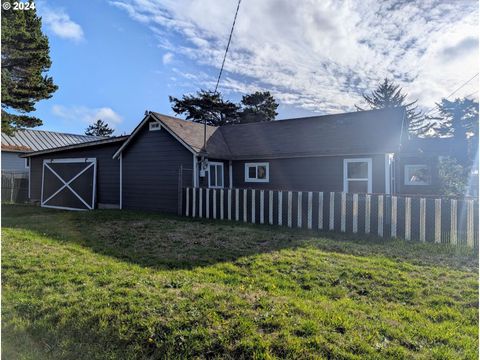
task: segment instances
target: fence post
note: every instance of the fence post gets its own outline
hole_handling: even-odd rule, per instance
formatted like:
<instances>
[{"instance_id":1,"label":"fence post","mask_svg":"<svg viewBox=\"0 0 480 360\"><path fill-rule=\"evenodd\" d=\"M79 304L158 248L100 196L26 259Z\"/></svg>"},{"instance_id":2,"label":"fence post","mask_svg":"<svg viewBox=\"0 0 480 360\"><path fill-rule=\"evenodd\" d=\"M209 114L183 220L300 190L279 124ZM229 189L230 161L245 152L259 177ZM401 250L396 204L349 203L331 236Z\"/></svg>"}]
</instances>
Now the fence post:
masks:
<instances>
[{"instance_id":1,"label":"fence post","mask_svg":"<svg viewBox=\"0 0 480 360\"><path fill-rule=\"evenodd\" d=\"M235 189L235 220L238 221L239 221L239 189Z\"/></svg>"},{"instance_id":2,"label":"fence post","mask_svg":"<svg viewBox=\"0 0 480 360\"><path fill-rule=\"evenodd\" d=\"M396 196L392 196L391 199L391 236L392 238L396 238L397 236L397 198Z\"/></svg>"},{"instance_id":3,"label":"fence post","mask_svg":"<svg viewBox=\"0 0 480 360\"><path fill-rule=\"evenodd\" d=\"M189 199L189 189L187 186L186 191L186 211L185 211L187 218L189 215L189 206L190 208Z\"/></svg>"},{"instance_id":4,"label":"fence post","mask_svg":"<svg viewBox=\"0 0 480 360\"><path fill-rule=\"evenodd\" d=\"M474 204L473 200L467 200L467 246L473 248L474 246Z\"/></svg>"},{"instance_id":5,"label":"fence post","mask_svg":"<svg viewBox=\"0 0 480 360\"><path fill-rule=\"evenodd\" d=\"M353 233L357 233L358 231L358 198L359 198L357 193L353 194L352 216L352 229Z\"/></svg>"},{"instance_id":6,"label":"fence post","mask_svg":"<svg viewBox=\"0 0 480 360\"><path fill-rule=\"evenodd\" d=\"M269 224L272 225L273 225L273 191L270 190L269 193Z\"/></svg>"},{"instance_id":7,"label":"fence post","mask_svg":"<svg viewBox=\"0 0 480 360\"><path fill-rule=\"evenodd\" d=\"M371 195L369 194L367 194L365 198L365 233L368 234L370 233L371 221Z\"/></svg>"},{"instance_id":8,"label":"fence post","mask_svg":"<svg viewBox=\"0 0 480 360\"><path fill-rule=\"evenodd\" d=\"M308 229L312 229L312 196L313 196L312 192L308 192L307 199L308 206L307 213L307 225Z\"/></svg>"},{"instance_id":9,"label":"fence post","mask_svg":"<svg viewBox=\"0 0 480 360\"><path fill-rule=\"evenodd\" d=\"M302 204L302 192L297 192L297 226L298 228L302 227L302 211L303 213Z\"/></svg>"},{"instance_id":10,"label":"fence post","mask_svg":"<svg viewBox=\"0 0 480 360\"><path fill-rule=\"evenodd\" d=\"M335 192L330 192L330 196L329 203L330 201L329 216L329 230L334 230L334 208L335 196Z\"/></svg>"},{"instance_id":11,"label":"fence post","mask_svg":"<svg viewBox=\"0 0 480 360\"><path fill-rule=\"evenodd\" d=\"M260 190L260 224L264 224L264 190Z\"/></svg>"},{"instance_id":12,"label":"fence post","mask_svg":"<svg viewBox=\"0 0 480 360\"><path fill-rule=\"evenodd\" d=\"M282 225L283 219L283 195L282 191L278 191L278 225Z\"/></svg>"},{"instance_id":13,"label":"fence post","mask_svg":"<svg viewBox=\"0 0 480 360\"><path fill-rule=\"evenodd\" d=\"M383 229L384 227L384 196L382 195L378 195L378 235L381 237L383 237L384 233Z\"/></svg>"},{"instance_id":14,"label":"fence post","mask_svg":"<svg viewBox=\"0 0 480 360\"><path fill-rule=\"evenodd\" d=\"M425 242L426 241L425 237L426 225L426 199L424 198L420 198L420 240L421 242Z\"/></svg>"},{"instance_id":15,"label":"fence post","mask_svg":"<svg viewBox=\"0 0 480 360\"><path fill-rule=\"evenodd\" d=\"M288 191L287 200L287 223L288 227L292 228L292 192L290 191Z\"/></svg>"},{"instance_id":16,"label":"fence post","mask_svg":"<svg viewBox=\"0 0 480 360\"><path fill-rule=\"evenodd\" d=\"M341 194L341 232L345 232L346 230L346 194L347 193L343 192Z\"/></svg>"},{"instance_id":17,"label":"fence post","mask_svg":"<svg viewBox=\"0 0 480 360\"><path fill-rule=\"evenodd\" d=\"M251 215L252 221L250 221L254 224L256 220L255 207L255 189L252 189L252 202Z\"/></svg>"},{"instance_id":18,"label":"fence post","mask_svg":"<svg viewBox=\"0 0 480 360\"><path fill-rule=\"evenodd\" d=\"M411 199L410 197L406 197L405 200L405 239L407 240L411 240Z\"/></svg>"},{"instance_id":19,"label":"fence post","mask_svg":"<svg viewBox=\"0 0 480 360\"><path fill-rule=\"evenodd\" d=\"M10 202L13 203L14 201L13 202L14 194L14 175L12 172L10 175L10 183L11 187L10 192Z\"/></svg>"},{"instance_id":20,"label":"fence post","mask_svg":"<svg viewBox=\"0 0 480 360\"><path fill-rule=\"evenodd\" d=\"M440 199L435 199L435 242L440 244L441 240L441 204L442 200Z\"/></svg>"},{"instance_id":21,"label":"fence post","mask_svg":"<svg viewBox=\"0 0 480 360\"><path fill-rule=\"evenodd\" d=\"M455 199L451 199L451 212L450 241L452 244L457 245L457 200Z\"/></svg>"},{"instance_id":22,"label":"fence post","mask_svg":"<svg viewBox=\"0 0 480 360\"><path fill-rule=\"evenodd\" d=\"M209 194L210 190L208 187L206 190L206 217L207 219L210 218L210 192Z\"/></svg>"},{"instance_id":23,"label":"fence post","mask_svg":"<svg viewBox=\"0 0 480 360\"><path fill-rule=\"evenodd\" d=\"M196 192L197 188L193 187L192 190L192 217L195 218L196 214Z\"/></svg>"},{"instance_id":24,"label":"fence post","mask_svg":"<svg viewBox=\"0 0 480 360\"><path fill-rule=\"evenodd\" d=\"M220 219L223 220L224 218L224 189L221 189L220 192Z\"/></svg>"},{"instance_id":25,"label":"fence post","mask_svg":"<svg viewBox=\"0 0 480 360\"><path fill-rule=\"evenodd\" d=\"M201 187L199 190L199 218L202 218L203 214L203 190Z\"/></svg>"},{"instance_id":26,"label":"fence post","mask_svg":"<svg viewBox=\"0 0 480 360\"><path fill-rule=\"evenodd\" d=\"M243 218L244 222L247 222L247 189L243 189Z\"/></svg>"},{"instance_id":27,"label":"fence post","mask_svg":"<svg viewBox=\"0 0 480 360\"><path fill-rule=\"evenodd\" d=\"M217 215L217 210L216 212L217 205L217 200L216 202L217 195L216 197L217 193L217 190L215 189L213 189L213 219L216 219Z\"/></svg>"},{"instance_id":28,"label":"fence post","mask_svg":"<svg viewBox=\"0 0 480 360\"><path fill-rule=\"evenodd\" d=\"M227 202L228 210L227 208L228 214L228 220L232 220L232 191L233 190L229 189L227 191Z\"/></svg>"},{"instance_id":29,"label":"fence post","mask_svg":"<svg viewBox=\"0 0 480 360\"><path fill-rule=\"evenodd\" d=\"M318 211L318 228L319 230L323 230L323 192L319 192L319 196Z\"/></svg>"}]
</instances>

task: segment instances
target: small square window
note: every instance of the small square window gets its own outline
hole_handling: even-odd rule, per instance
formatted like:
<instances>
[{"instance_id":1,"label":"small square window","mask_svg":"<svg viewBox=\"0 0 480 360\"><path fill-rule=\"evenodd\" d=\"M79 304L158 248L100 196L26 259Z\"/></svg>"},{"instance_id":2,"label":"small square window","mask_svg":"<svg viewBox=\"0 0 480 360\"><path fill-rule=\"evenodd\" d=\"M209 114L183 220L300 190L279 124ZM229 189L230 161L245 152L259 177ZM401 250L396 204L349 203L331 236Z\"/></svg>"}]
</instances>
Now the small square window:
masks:
<instances>
[{"instance_id":1,"label":"small square window","mask_svg":"<svg viewBox=\"0 0 480 360\"><path fill-rule=\"evenodd\" d=\"M245 163L245 182L262 182L266 183L269 182L269 163Z\"/></svg>"},{"instance_id":2,"label":"small square window","mask_svg":"<svg viewBox=\"0 0 480 360\"><path fill-rule=\"evenodd\" d=\"M158 122L153 122L149 123L149 130L152 131L156 131L161 130L161 124Z\"/></svg>"},{"instance_id":3,"label":"small square window","mask_svg":"<svg viewBox=\"0 0 480 360\"><path fill-rule=\"evenodd\" d=\"M422 164L420 165L405 165L404 172L404 185L431 185L431 179L430 168L426 165Z\"/></svg>"}]
</instances>

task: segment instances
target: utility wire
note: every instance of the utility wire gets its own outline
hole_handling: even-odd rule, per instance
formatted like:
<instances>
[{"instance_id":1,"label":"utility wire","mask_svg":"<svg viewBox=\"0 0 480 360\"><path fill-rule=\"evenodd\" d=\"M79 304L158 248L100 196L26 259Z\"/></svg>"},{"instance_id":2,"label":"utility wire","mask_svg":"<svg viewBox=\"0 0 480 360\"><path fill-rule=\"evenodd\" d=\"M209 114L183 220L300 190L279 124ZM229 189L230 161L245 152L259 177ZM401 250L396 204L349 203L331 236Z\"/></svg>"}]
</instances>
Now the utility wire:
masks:
<instances>
[{"instance_id":1,"label":"utility wire","mask_svg":"<svg viewBox=\"0 0 480 360\"><path fill-rule=\"evenodd\" d=\"M238 13L241 1L242 0L239 0L237 6L234 18L229 36L229 37L226 49L224 55L222 63L215 87L214 93L216 93L218 88L221 77L225 63L227 55L231 41Z\"/></svg>"},{"instance_id":2,"label":"utility wire","mask_svg":"<svg viewBox=\"0 0 480 360\"><path fill-rule=\"evenodd\" d=\"M446 97L444 98L447 99L456 93L471 81L479 75L479 73L476 73L474 76L465 82L459 87L451 93ZM430 109L430 110L425 113L425 117L426 116L432 112L432 111L436 109L436 107L435 106Z\"/></svg>"},{"instance_id":3,"label":"utility wire","mask_svg":"<svg viewBox=\"0 0 480 360\"><path fill-rule=\"evenodd\" d=\"M223 70L228 52L232 37L239 9L242 0L238 0L237 8L236 9L234 18L230 32L227 44L224 55L219 73L216 84L214 92L214 94L216 94L218 89L219 84ZM207 128L206 119L204 119L204 144L203 148L206 152L206 138Z\"/></svg>"}]
</instances>

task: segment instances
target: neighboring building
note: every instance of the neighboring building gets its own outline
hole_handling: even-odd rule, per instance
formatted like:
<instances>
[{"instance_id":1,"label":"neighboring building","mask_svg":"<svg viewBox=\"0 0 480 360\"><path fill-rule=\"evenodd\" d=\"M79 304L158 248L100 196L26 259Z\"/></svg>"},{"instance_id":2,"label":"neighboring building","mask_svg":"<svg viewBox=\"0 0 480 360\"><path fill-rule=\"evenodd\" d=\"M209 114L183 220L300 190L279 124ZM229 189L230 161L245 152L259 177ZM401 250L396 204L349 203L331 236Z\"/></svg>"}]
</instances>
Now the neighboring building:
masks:
<instances>
[{"instance_id":1,"label":"neighboring building","mask_svg":"<svg viewBox=\"0 0 480 360\"><path fill-rule=\"evenodd\" d=\"M307 191L402 194L434 194L436 185L432 175L433 168L427 157L419 151L408 137L404 108L394 108L278 121L216 127L202 125L149 111L130 136L114 138L28 154L32 164L30 198L41 201L43 206L79 209L89 209L97 207L112 207L177 212L181 186L220 188L250 188ZM204 129L206 136L204 145Z\"/></svg>"},{"instance_id":2,"label":"neighboring building","mask_svg":"<svg viewBox=\"0 0 480 360\"><path fill-rule=\"evenodd\" d=\"M14 135L1 134L1 167L2 171L17 172L28 172L29 163L27 158L22 158L21 155L32 152L38 151L95 140L100 139L99 137L91 136L70 134L39 130L25 129L15 131Z\"/></svg>"}]
</instances>

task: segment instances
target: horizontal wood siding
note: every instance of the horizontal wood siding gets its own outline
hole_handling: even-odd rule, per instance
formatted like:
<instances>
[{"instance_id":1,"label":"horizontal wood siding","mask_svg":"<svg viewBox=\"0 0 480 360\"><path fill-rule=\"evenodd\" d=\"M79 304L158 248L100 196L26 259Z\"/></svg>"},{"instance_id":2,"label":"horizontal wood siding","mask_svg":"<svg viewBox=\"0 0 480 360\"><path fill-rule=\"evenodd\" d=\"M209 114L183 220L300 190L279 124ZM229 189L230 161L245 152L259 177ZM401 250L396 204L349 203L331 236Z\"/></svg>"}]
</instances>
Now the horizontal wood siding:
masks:
<instances>
[{"instance_id":1,"label":"horizontal wood siding","mask_svg":"<svg viewBox=\"0 0 480 360\"><path fill-rule=\"evenodd\" d=\"M120 143L113 143L100 146L96 146L85 149L70 150L57 153L52 153L39 156L35 156L31 158L31 200L35 201L39 201L41 197L42 168L43 160L46 159L79 158L97 158L97 204L119 205L119 160L111 158L117 149L118 150Z\"/></svg>"},{"instance_id":2,"label":"horizontal wood siding","mask_svg":"<svg viewBox=\"0 0 480 360\"><path fill-rule=\"evenodd\" d=\"M3 171L20 171L27 172L28 170L25 165L25 159L20 157L23 153L18 152L14 152L2 151L1 154L1 167Z\"/></svg>"},{"instance_id":3,"label":"horizontal wood siding","mask_svg":"<svg viewBox=\"0 0 480 360\"><path fill-rule=\"evenodd\" d=\"M122 205L124 209L134 209L151 210L176 213L178 209L178 187L180 166L183 165L183 184L192 184L193 154L164 129L157 131L149 131L149 127L146 123L131 144L124 150L122 155L123 177L123 200Z\"/></svg>"},{"instance_id":4,"label":"horizontal wood siding","mask_svg":"<svg viewBox=\"0 0 480 360\"><path fill-rule=\"evenodd\" d=\"M374 193L383 193L385 190L385 159L384 155L373 155L369 156L334 156L316 157L261 160L233 161L233 187L267 189L290 190L319 191L329 192L332 191L338 192L343 191L343 160L351 158L372 158L372 189ZM245 182L244 165L248 162L269 162L269 183Z\"/></svg>"}]
</instances>

